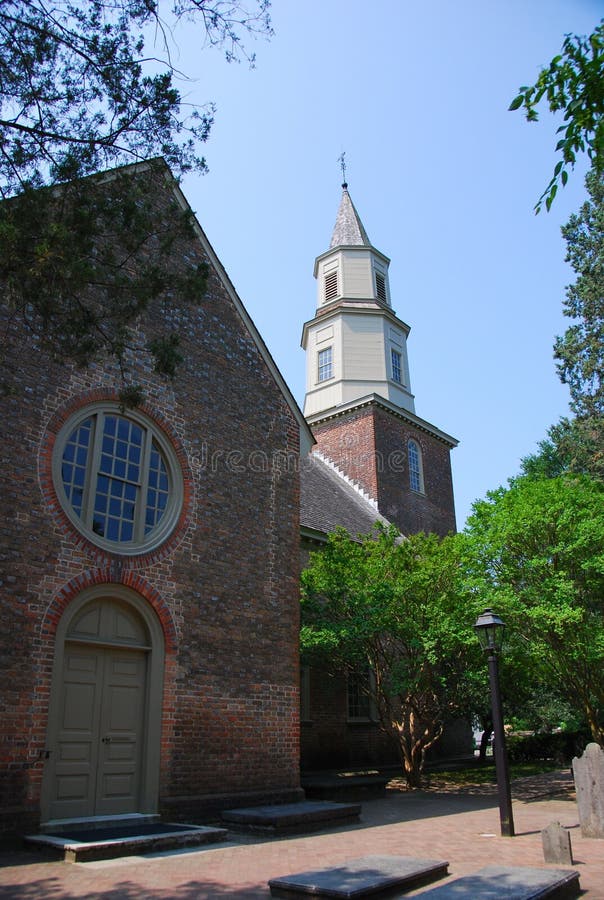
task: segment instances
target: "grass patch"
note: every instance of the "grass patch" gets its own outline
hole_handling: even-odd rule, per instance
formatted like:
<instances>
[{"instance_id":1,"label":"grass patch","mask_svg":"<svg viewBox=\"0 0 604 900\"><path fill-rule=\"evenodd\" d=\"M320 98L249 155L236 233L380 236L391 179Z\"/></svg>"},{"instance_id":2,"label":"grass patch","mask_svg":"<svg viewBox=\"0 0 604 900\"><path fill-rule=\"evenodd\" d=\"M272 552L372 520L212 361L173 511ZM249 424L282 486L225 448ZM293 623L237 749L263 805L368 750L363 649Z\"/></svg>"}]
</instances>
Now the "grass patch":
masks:
<instances>
[{"instance_id":1,"label":"grass patch","mask_svg":"<svg viewBox=\"0 0 604 900\"><path fill-rule=\"evenodd\" d=\"M426 773L431 783L435 784L441 782L462 787L477 784L496 784L496 773L494 761L489 763L472 765L462 769L442 770ZM519 762L509 764L510 779L525 777L529 777L555 770L560 769L560 765L552 761L536 761L532 762Z\"/></svg>"}]
</instances>

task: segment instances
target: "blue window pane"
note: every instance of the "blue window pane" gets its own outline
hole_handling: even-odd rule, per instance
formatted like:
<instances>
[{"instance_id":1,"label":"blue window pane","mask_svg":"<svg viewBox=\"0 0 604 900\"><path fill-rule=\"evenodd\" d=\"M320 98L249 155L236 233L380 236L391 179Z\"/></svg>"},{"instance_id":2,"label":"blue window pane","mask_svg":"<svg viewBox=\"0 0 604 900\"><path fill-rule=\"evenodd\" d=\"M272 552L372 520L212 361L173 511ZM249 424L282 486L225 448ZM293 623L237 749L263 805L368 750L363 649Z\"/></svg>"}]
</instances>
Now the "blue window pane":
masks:
<instances>
[{"instance_id":1,"label":"blue window pane","mask_svg":"<svg viewBox=\"0 0 604 900\"><path fill-rule=\"evenodd\" d=\"M121 527L120 536L120 540L125 541L131 541L133 538L133 527L132 523L128 522L122 522Z\"/></svg>"},{"instance_id":2,"label":"blue window pane","mask_svg":"<svg viewBox=\"0 0 604 900\"><path fill-rule=\"evenodd\" d=\"M135 465L128 465L127 470L127 478L129 482L139 482L139 467Z\"/></svg>"},{"instance_id":3,"label":"blue window pane","mask_svg":"<svg viewBox=\"0 0 604 900\"><path fill-rule=\"evenodd\" d=\"M71 443L67 443L63 455L63 460L70 462L74 460L75 450L75 446Z\"/></svg>"},{"instance_id":4,"label":"blue window pane","mask_svg":"<svg viewBox=\"0 0 604 900\"><path fill-rule=\"evenodd\" d=\"M97 494L95 502L95 513L100 513L105 514L107 510L107 504L108 498L103 495Z\"/></svg>"},{"instance_id":5,"label":"blue window pane","mask_svg":"<svg viewBox=\"0 0 604 900\"><path fill-rule=\"evenodd\" d=\"M128 446L126 442L118 440L115 446L115 455L120 459L126 460L127 456L127 450Z\"/></svg>"},{"instance_id":6,"label":"blue window pane","mask_svg":"<svg viewBox=\"0 0 604 900\"><path fill-rule=\"evenodd\" d=\"M105 536L110 540L115 541L119 540L119 520L109 518L107 521L107 528Z\"/></svg>"},{"instance_id":7,"label":"blue window pane","mask_svg":"<svg viewBox=\"0 0 604 900\"><path fill-rule=\"evenodd\" d=\"M130 426L126 419L120 418L118 422L118 437L122 440L128 440L130 430Z\"/></svg>"},{"instance_id":8,"label":"blue window pane","mask_svg":"<svg viewBox=\"0 0 604 900\"><path fill-rule=\"evenodd\" d=\"M114 475L119 478L125 478L126 472L126 465L124 461L115 458L114 463Z\"/></svg>"},{"instance_id":9,"label":"blue window pane","mask_svg":"<svg viewBox=\"0 0 604 900\"><path fill-rule=\"evenodd\" d=\"M110 493L112 497L116 497L121 498L123 495L123 486L119 481L112 480L110 484Z\"/></svg>"},{"instance_id":10,"label":"blue window pane","mask_svg":"<svg viewBox=\"0 0 604 900\"><path fill-rule=\"evenodd\" d=\"M112 457L108 455L103 453L101 457L100 471L104 473L111 474L112 470Z\"/></svg>"},{"instance_id":11,"label":"blue window pane","mask_svg":"<svg viewBox=\"0 0 604 900\"><path fill-rule=\"evenodd\" d=\"M112 416L105 416L104 433L107 435L115 435L117 422L116 417Z\"/></svg>"},{"instance_id":12,"label":"blue window pane","mask_svg":"<svg viewBox=\"0 0 604 900\"><path fill-rule=\"evenodd\" d=\"M109 503L109 514L112 516L119 517L121 512L122 506L121 500L117 499L111 499Z\"/></svg>"},{"instance_id":13,"label":"blue window pane","mask_svg":"<svg viewBox=\"0 0 604 900\"><path fill-rule=\"evenodd\" d=\"M123 495L126 500L134 501L136 498L136 492L137 494L136 486L132 484L126 484L124 489L124 493Z\"/></svg>"}]
</instances>

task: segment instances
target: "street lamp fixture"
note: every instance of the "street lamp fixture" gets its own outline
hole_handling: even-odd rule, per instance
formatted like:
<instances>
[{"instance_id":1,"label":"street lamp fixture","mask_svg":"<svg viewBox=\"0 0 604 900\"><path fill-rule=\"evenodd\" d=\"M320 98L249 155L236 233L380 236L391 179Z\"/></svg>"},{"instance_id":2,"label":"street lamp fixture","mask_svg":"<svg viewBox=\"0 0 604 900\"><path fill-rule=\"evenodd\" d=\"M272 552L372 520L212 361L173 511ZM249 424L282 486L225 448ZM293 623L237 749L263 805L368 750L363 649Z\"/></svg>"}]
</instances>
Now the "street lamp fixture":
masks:
<instances>
[{"instance_id":1,"label":"street lamp fixture","mask_svg":"<svg viewBox=\"0 0 604 900\"><path fill-rule=\"evenodd\" d=\"M494 751L499 802L501 836L514 836L514 828L509 773L504 731L497 656L502 647L505 624L489 607L478 618L474 626L477 636L482 648L488 655L494 738Z\"/></svg>"}]
</instances>

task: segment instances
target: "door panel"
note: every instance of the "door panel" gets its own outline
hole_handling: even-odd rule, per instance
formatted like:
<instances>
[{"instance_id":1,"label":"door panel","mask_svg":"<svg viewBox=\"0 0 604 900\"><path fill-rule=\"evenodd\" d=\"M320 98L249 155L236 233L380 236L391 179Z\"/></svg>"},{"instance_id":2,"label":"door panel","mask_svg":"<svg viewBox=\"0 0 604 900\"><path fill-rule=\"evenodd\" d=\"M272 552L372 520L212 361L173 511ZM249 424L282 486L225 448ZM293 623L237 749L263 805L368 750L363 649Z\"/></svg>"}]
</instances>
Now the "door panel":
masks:
<instances>
[{"instance_id":1,"label":"door panel","mask_svg":"<svg viewBox=\"0 0 604 900\"><path fill-rule=\"evenodd\" d=\"M96 807L96 813L100 815L134 812L138 810L139 791L141 774L146 673L146 654L141 651L107 650L105 658L103 696L100 725L100 747Z\"/></svg>"},{"instance_id":2,"label":"door panel","mask_svg":"<svg viewBox=\"0 0 604 900\"><path fill-rule=\"evenodd\" d=\"M61 711L58 738L55 754L55 798L52 811L52 818L67 818L85 815L94 803L97 759L98 755L98 724L101 700L101 678L104 651L90 648L80 649L65 645Z\"/></svg>"},{"instance_id":3,"label":"door panel","mask_svg":"<svg viewBox=\"0 0 604 900\"><path fill-rule=\"evenodd\" d=\"M138 811L141 779L146 688L146 653L140 650L82 647L65 642L61 712L54 761L54 788L50 811L50 818L67 818L118 814Z\"/></svg>"}]
</instances>

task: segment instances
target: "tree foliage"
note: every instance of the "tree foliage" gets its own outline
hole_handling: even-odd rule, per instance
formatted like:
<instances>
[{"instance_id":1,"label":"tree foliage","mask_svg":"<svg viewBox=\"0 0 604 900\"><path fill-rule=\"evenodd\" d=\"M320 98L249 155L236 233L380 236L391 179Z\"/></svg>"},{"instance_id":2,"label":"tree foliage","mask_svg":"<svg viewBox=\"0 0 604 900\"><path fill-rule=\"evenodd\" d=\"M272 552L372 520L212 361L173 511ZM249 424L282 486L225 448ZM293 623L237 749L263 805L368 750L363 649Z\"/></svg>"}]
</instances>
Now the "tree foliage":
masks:
<instances>
[{"instance_id":1,"label":"tree foliage","mask_svg":"<svg viewBox=\"0 0 604 900\"><path fill-rule=\"evenodd\" d=\"M162 156L177 177L190 170L205 171L206 164L199 151L212 125L213 107L192 108L184 101L179 84L185 78L173 66L172 57L179 27L196 31L200 46L221 46L229 60L253 59L242 40L246 35L271 34L268 0L173 0L161 9L158 0L58 0L49 6L41 0L4 0L0 5L0 193L0 279L10 325L20 322L24 354L42 347L60 361L85 366L100 354L111 354L123 369L130 332L152 300L176 294L183 299L197 299L204 290L206 271L179 266L170 254L176 240L191 226L188 215L174 205L158 223L152 192L166 180L165 167L156 159ZM180 357L176 330L155 337L148 345L160 373L172 375ZM98 178L92 174L150 159L133 178L132 171L113 170L112 178ZM12 390L11 373L0 357L4 390ZM126 385L129 398L137 396L137 385Z\"/></svg>"},{"instance_id":2,"label":"tree foliage","mask_svg":"<svg viewBox=\"0 0 604 900\"><path fill-rule=\"evenodd\" d=\"M557 685L560 695L584 715L594 739L604 746L604 528L604 489L600 482L588 477L563 475L549 478L519 477L506 489L501 488L475 504L467 528L474 591L486 598L505 619L515 637L525 644L525 664Z\"/></svg>"},{"instance_id":3,"label":"tree foliage","mask_svg":"<svg viewBox=\"0 0 604 900\"><path fill-rule=\"evenodd\" d=\"M567 245L566 261L570 263L577 276L576 281L567 288L563 312L575 321L556 342L554 353L560 379L569 386L572 411L580 418L604 417L604 173L593 170L586 176L586 185L589 198L561 230Z\"/></svg>"},{"instance_id":4,"label":"tree foliage","mask_svg":"<svg viewBox=\"0 0 604 900\"><path fill-rule=\"evenodd\" d=\"M199 31L199 43L224 46L229 60L247 55L241 37L247 32L271 33L267 0L253 2L251 11L239 0L171 0L167 19L162 18L158 0L58 0L50 5L40 0L4 0L0 6L0 186L5 196L22 187L34 187L68 181L109 167L161 155L177 173L206 165L198 154L199 143L206 140L212 121L212 108L192 109L184 102L177 83L181 77L171 61L175 28L182 22Z\"/></svg>"},{"instance_id":5,"label":"tree foliage","mask_svg":"<svg viewBox=\"0 0 604 900\"><path fill-rule=\"evenodd\" d=\"M556 131L560 136L555 149L561 157L556 164L550 181L535 206L535 211L539 212L544 201L549 211L560 184L564 186L568 179L569 169L574 167L578 154L586 152L596 170L600 173L604 168L604 20L589 37L566 35L560 54L554 57L548 66L541 71L534 85L520 87L519 92L510 105L510 110L523 109L529 123L539 120L537 108L544 99L552 113L563 112L564 122Z\"/></svg>"},{"instance_id":6,"label":"tree foliage","mask_svg":"<svg viewBox=\"0 0 604 900\"><path fill-rule=\"evenodd\" d=\"M521 462L521 473L533 478L547 478L554 477L567 473L586 474L598 479L604 479L604 418L600 415L587 417L563 418L548 429L547 438L539 443L537 452L526 457Z\"/></svg>"},{"instance_id":7,"label":"tree foliage","mask_svg":"<svg viewBox=\"0 0 604 900\"><path fill-rule=\"evenodd\" d=\"M126 359L133 344L132 324L156 297L161 299L165 308L174 297L193 303L205 294L207 267L186 262L174 249L181 238L192 238L192 222L175 201L158 205L158 197L166 197L166 167L158 159L133 172L130 168L103 179L94 176L53 189L26 190L0 206L0 281L3 285L2 350L0 365L5 391L17 382L22 353L14 355L11 341L25 329L30 353L40 350L59 363L68 360L85 367L102 353L115 357L121 369L124 398L132 404L136 397L136 386L129 382ZM178 332L165 329L141 350L153 357L156 371L171 378L180 360Z\"/></svg>"},{"instance_id":8,"label":"tree foliage","mask_svg":"<svg viewBox=\"0 0 604 900\"><path fill-rule=\"evenodd\" d=\"M342 529L331 535L325 548L311 555L311 562L302 575L302 616L301 645L304 656L334 673L353 672L367 664L374 674L371 690L381 726L394 742L408 783L416 787L420 782L426 751L440 739L446 722L468 708L468 696L472 690L469 675L481 664L478 647L471 631L471 617L460 616L460 569L455 536L443 539L418 533L403 540L394 527L378 529L376 536L356 542Z\"/></svg>"}]
</instances>

